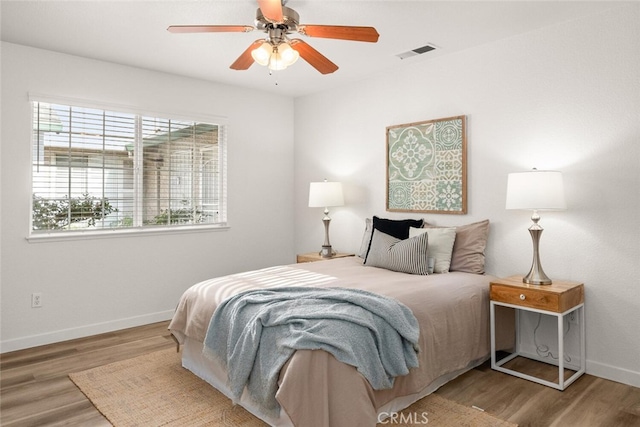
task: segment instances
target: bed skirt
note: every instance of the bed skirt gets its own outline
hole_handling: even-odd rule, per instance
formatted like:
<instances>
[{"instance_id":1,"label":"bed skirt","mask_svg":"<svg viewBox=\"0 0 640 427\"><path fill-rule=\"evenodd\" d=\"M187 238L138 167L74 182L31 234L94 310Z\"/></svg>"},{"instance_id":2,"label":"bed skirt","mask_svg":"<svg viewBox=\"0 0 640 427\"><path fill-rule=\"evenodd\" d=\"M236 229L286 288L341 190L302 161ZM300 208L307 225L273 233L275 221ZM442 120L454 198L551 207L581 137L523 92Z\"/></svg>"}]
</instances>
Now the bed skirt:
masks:
<instances>
[{"instance_id":1,"label":"bed skirt","mask_svg":"<svg viewBox=\"0 0 640 427\"><path fill-rule=\"evenodd\" d=\"M227 385L226 371L216 362L203 355L203 343L185 336L182 348L182 366L217 389L231 399L231 393ZM378 417L375 421L380 422L393 413L401 411L418 400L432 393L443 385L471 369L483 363L487 357L471 362L467 367L438 377L418 393L395 398L377 409ZM242 397L240 403L245 409L271 426L284 427L293 425L285 410L281 410L279 418L265 418L250 401L245 392ZM376 426L374 421L371 426Z\"/></svg>"}]
</instances>

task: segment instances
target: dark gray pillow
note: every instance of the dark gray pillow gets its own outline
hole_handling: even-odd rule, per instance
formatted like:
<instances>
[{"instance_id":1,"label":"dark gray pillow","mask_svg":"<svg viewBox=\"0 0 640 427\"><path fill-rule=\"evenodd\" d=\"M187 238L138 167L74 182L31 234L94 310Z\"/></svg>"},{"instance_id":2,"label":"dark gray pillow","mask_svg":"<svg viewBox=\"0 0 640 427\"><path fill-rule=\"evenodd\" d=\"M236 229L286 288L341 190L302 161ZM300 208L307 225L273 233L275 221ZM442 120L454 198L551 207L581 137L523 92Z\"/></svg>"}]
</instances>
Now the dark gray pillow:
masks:
<instances>
[{"instance_id":1,"label":"dark gray pillow","mask_svg":"<svg viewBox=\"0 0 640 427\"><path fill-rule=\"evenodd\" d=\"M373 228L392 236L402 240L409 238L409 231L410 227L419 228L423 226L423 219L416 220L412 219L397 220L381 218L373 215Z\"/></svg>"},{"instance_id":2,"label":"dark gray pillow","mask_svg":"<svg viewBox=\"0 0 640 427\"><path fill-rule=\"evenodd\" d=\"M428 238L428 233L423 233L418 236L407 239L401 240L378 230L374 229L372 235L371 244L366 258L364 262L365 265L383 268L394 271L412 274L428 275L428 260L427 256Z\"/></svg>"}]
</instances>

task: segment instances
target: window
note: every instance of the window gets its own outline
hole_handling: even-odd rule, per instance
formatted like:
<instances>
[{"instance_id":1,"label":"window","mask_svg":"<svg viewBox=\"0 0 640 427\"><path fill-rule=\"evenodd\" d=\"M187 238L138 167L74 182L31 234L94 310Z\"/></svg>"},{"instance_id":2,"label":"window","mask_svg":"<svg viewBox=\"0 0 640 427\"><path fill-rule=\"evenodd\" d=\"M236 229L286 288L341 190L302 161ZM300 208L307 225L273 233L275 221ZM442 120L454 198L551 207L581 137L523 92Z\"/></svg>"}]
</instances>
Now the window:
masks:
<instances>
[{"instance_id":1,"label":"window","mask_svg":"<svg viewBox=\"0 0 640 427\"><path fill-rule=\"evenodd\" d=\"M31 234L91 230L91 231L158 227L162 228L201 225L226 225L225 189L225 126L220 124L188 120L160 118L93 108L37 102L33 102L33 153Z\"/></svg>"}]
</instances>

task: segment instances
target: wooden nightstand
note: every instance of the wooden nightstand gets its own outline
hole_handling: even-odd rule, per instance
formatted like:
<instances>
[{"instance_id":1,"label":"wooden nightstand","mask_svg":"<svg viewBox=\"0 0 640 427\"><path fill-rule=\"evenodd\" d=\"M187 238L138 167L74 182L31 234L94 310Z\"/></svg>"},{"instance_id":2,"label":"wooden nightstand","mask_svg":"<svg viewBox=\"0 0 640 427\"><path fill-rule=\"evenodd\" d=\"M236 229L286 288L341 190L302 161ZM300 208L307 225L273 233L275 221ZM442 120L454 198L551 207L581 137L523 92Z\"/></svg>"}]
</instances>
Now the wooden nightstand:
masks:
<instances>
[{"instance_id":1,"label":"wooden nightstand","mask_svg":"<svg viewBox=\"0 0 640 427\"><path fill-rule=\"evenodd\" d=\"M585 350L584 287L583 283L564 281L555 281L550 285L530 285L522 282L522 276L513 276L507 278L494 281L490 283L491 361L492 369L506 373L558 389L563 390L586 371ZM520 336L520 317L524 311L555 317L557 321L558 355L557 360L544 359L537 354L522 351ZM509 307L516 310L516 322L515 329L516 339L514 352L498 360L496 354L496 321L495 306ZM504 366L517 357L524 357L546 363L551 363L558 366L558 382L551 381ZM580 365L568 367L565 362L564 335L564 322L565 316L571 316L569 322L577 323L580 329L579 336ZM565 366L575 372L566 379Z\"/></svg>"},{"instance_id":2,"label":"wooden nightstand","mask_svg":"<svg viewBox=\"0 0 640 427\"><path fill-rule=\"evenodd\" d=\"M329 258L324 258L317 252L310 252L312 253L298 254L296 262L299 263L311 262L327 260L331 259L355 256L355 254L351 253L336 253L333 257Z\"/></svg>"}]
</instances>

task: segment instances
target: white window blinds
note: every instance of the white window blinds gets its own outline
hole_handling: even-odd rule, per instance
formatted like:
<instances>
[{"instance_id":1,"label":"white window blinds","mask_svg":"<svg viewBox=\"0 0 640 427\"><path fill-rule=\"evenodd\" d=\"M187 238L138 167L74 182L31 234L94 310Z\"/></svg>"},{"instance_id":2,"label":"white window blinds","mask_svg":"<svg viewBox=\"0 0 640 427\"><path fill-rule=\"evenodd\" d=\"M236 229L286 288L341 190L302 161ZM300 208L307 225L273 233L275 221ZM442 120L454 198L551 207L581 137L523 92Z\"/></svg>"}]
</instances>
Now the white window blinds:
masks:
<instances>
[{"instance_id":1,"label":"white window blinds","mask_svg":"<svg viewBox=\"0 0 640 427\"><path fill-rule=\"evenodd\" d=\"M223 125L189 120L160 118L93 108L38 102L33 102L33 136L32 209L31 228L32 234L70 231L164 227L174 227L226 223L225 188L225 134Z\"/></svg>"}]
</instances>

